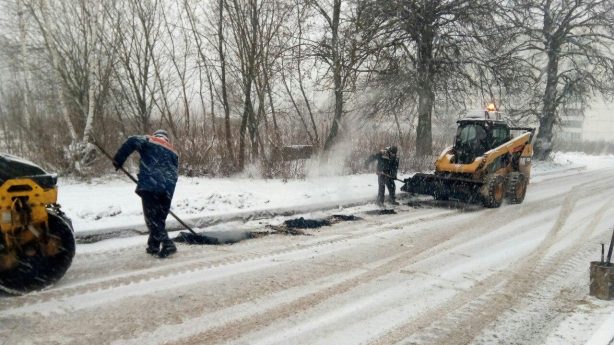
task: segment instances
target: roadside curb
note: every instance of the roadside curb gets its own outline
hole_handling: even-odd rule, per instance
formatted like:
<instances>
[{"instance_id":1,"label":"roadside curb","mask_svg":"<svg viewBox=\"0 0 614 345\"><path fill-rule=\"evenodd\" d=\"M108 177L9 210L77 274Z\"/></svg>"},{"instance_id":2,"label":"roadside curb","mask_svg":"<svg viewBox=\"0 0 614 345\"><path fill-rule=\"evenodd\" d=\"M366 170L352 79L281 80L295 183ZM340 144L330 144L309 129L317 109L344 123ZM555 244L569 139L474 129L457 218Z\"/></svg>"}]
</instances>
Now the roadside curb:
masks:
<instances>
[{"instance_id":1,"label":"roadside curb","mask_svg":"<svg viewBox=\"0 0 614 345\"><path fill-rule=\"evenodd\" d=\"M193 224L194 230L200 230L215 225L237 221L246 222L254 220L267 219L279 216L292 216L298 214L320 211L327 211L335 209L352 207L366 205L370 203L374 203L374 200L362 198L349 200L323 203L300 205L267 209L260 209L229 213L220 215L204 216L185 217L184 221ZM111 227L103 229L88 230L76 232L75 237L78 244L83 243L92 243L113 238L122 238L149 234L144 224L135 224L131 226L121 227ZM169 233L185 230L176 220L168 218L167 223L167 229Z\"/></svg>"}]
</instances>

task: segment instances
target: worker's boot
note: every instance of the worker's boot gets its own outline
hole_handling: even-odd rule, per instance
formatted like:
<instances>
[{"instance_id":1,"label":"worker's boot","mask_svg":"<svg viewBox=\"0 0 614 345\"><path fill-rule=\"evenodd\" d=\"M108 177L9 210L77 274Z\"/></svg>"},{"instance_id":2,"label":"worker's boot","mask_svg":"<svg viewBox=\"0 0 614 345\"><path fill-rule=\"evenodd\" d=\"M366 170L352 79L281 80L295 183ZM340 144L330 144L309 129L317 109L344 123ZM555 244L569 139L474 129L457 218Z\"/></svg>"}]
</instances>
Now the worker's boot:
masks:
<instances>
[{"instance_id":1,"label":"worker's boot","mask_svg":"<svg viewBox=\"0 0 614 345\"><path fill-rule=\"evenodd\" d=\"M152 255L157 255L160 249L160 242L150 235L147 243L148 245L146 249L146 253Z\"/></svg>"},{"instance_id":2,"label":"worker's boot","mask_svg":"<svg viewBox=\"0 0 614 345\"><path fill-rule=\"evenodd\" d=\"M161 250L158 253L158 257L163 258L167 257L173 254L177 251L177 249L174 243L170 240L163 242Z\"/></svg>"},{"instance_id":3,"label":"worker's boot","mask_svg":"<svg viewBox=\"0 0 614 345\"><path fill-rule=\"evenodd\" d=\"M159 248L153 247L149 247L149 245L146 249L146 253L154 256L158 254L159 252Z\"/></svg>"},{"instance_id":4,"label":"worker's boot","mask_svg":"<svg viewBox=\"0 0 614 345\"><path fill-rule=\"evenodd\" d=\"M395 199L392 199L388 202L392 205L399 205L399 201L398 203Z\"/></svg>"}]
</instances>

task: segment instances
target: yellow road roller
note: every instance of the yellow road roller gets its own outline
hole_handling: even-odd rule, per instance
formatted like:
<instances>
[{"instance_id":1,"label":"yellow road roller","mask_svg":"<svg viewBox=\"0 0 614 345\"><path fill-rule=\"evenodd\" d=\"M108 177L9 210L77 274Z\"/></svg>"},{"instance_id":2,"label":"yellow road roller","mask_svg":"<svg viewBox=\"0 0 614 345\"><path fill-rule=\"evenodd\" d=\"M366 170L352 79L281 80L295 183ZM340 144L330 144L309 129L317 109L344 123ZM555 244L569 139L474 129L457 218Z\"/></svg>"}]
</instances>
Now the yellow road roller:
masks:
<instances>
[{"instance_id":1,"label":"yellow road roller","mask_svg":"<svg viewBox=\"0 0 614 345\"><path fill-rule=\"evenodd\" d=\"M75 240L71 221L62 211L57 201L57 175L48 173L32 162L7 154L0 154L0 291L21 293L43 288L59 280L69 268L75 254Z\"/></svg>"}]
</instances>

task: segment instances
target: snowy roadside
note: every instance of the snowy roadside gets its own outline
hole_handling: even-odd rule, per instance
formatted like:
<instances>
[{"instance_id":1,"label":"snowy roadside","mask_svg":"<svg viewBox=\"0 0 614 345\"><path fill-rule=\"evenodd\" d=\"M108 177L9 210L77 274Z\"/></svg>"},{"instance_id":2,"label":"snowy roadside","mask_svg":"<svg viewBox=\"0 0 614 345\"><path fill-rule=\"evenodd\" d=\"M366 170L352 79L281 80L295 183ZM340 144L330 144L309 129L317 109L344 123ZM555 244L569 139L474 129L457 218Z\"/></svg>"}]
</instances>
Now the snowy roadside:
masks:
<instances>
[{"instance_id":1,"label":"snowy roadside","mask_svg":"<svg viewBox=\"0 0 614 345\"><path fill-rule=\"evenodd\" d=\"M288 214L351 206L369 201L374 198L376 181L371 174L327 177L291 181L235 178L222 179L214 178L194 178L180 177L173 201L172 208L177 215L197 227L227 221L253 219ZM132 229L145 230L139 197L134 192L134 185L119 178L113 178L88 183L60 183L59 201L65 211L72 219L75 230L79 236ZM167 222L171 228L177 224L170 216Z\"/></svg>"},{"instance_id":2,"label":"snowy roadside","mask_svg":"<svg viewBox=\"0 0 614 345\"><path fill-rule=\"evenodd\" d=\"M198 178L180 177L173 202L172 209L178 216L199 227L221 222L252 219L352 206L372 202L376 194L376 178L371 174L357 174L359 175L314 177L301 180L284 180L237 178ZM121 232L130 230L145 231L142 215L140 199L134 192L134 185L119 175L94 180L88 183L60 179L59 188L59 201L66 213L72 218L75 230L78 236ZM538 162L533 166L532 182L536 183L556 175L572 173L579 170L614 167L614 156L590 156L572 153L557 153L552 162ZM169 227L176 227L177 223L169 217ZM402 178L411 174L400 174Z\"/></svg>"}]
</instances>

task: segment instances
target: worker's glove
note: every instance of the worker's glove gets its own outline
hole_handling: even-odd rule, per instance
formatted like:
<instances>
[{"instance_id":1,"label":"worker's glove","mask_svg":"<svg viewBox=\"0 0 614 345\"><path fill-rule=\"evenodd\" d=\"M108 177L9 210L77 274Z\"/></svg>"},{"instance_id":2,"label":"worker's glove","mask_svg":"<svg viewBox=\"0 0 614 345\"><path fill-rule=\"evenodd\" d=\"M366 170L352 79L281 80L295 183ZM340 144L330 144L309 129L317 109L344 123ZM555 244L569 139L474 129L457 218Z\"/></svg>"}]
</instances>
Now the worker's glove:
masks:
<instances>
[{"instance_id":1,"label":"worker's glove","mask_svg":"<svg viewBox=\"0 0 614 345\"><path fill-rule=\"evenodd\" d=\"M118 171L121 167L122 166L115 161L113 161L113 165L115 169L115 171Z\"/></svg>"}]
</instances>

